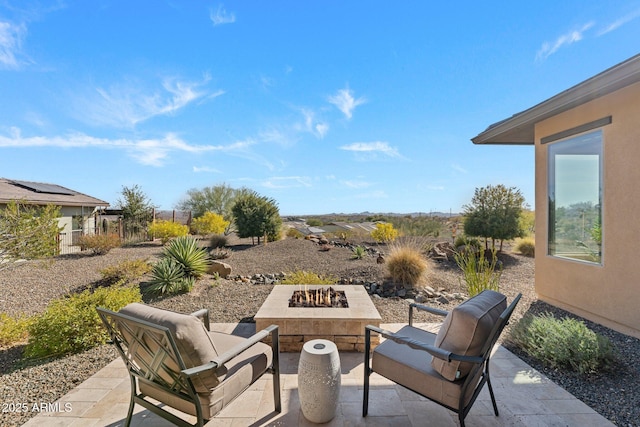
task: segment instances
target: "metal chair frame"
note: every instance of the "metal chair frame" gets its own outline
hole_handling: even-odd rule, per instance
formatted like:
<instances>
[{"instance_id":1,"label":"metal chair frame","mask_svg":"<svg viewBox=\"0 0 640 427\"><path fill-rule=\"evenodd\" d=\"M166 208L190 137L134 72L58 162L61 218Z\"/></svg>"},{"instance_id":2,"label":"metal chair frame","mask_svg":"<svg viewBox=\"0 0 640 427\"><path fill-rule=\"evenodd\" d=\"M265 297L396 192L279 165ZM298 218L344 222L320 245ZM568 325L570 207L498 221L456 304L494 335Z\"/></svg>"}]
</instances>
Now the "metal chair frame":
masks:
<instances>
[{"instance_id":1,"label":"metal chair frame","mask_svg":"<svg viewBox=\"0 0 640 427\"><path fill-rule=\"evenodd\" d=\"M503 312L494 326L482 348L480 356L469 356L456 354L422 342L370 325L365 326L365 363L363 411L363 417L367 416L368 410L369 383L370 375L374 372L370 364L371 332L377 333L399 344L407 345L413 349L426 352L437 358L450 362L454 361L469 362L474 365L465 378L461 389L458 407L452 407L422 394L406 386L398 384L458 414L461 427L464 427L464 419L470 410L486 382L490 394L495 415L499 416L498 410L491 382L489 369L491 352L500 335L507 324L517 304L521 297L520 293ZM420 310L444 317L449 313L447 311L415 303L410 303L409 308L409 326L413 327L413 309ZM464 403L469 388L473 388L473 393L468 404ZM480 378L477 383L473 380L481 370Z\"/></svg>"},{"instance_id":2,"label":"metal chair frame","mask_svg":"<svg viewBox=\"0 0 640 427\"><path fill-rule=\"evenodd\" d=\"M152 412L176 425L183 427L204 425L203 409L192 379L204 371L220 369L228 361L271 334L272 364L266 371L273 374L273 391L276 412L281 412L280 383L278 326L272 325L256 333L240 345L236 346L208 363L197 367L187 368L181 356L173 336L168 328L126 315L98 307L97 311L109 333L112 342L125 363L131 380L131 398L125 426L129 427L135 404L139 404ZM191 424L149 401L144 394L139 392L139 383L146 383L173 395L180 399L193 405L196 413L196 424ZM203 309L191 314L202 320L207 330L209 330L209 310Z\"/></svg>"}]
</instances>

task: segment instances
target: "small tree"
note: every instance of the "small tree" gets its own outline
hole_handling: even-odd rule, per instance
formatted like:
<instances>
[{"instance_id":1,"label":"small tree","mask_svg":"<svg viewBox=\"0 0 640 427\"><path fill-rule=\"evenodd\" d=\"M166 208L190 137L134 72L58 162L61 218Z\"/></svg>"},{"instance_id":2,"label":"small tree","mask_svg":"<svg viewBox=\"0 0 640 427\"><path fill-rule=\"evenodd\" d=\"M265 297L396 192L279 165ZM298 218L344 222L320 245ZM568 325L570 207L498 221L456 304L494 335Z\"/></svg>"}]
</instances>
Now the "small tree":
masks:
<instances>
[{"instance_id":1,"label":"small tree","mask_svg":"<svg viewBox=\"0 0 640 427\"><path fill-rule=\"evenodd\" d=\"M260 195L254 191L250 190L244 190L238 198L232 208L239 237L251 237L254 244L254 238L258 237L258 245L262 236L272 241L279 239L281 220L278 208L276 202L272 199Z\"/></svg>"},{"instance_id":2,"label":"small tree","mask_svg":"<svg viewBox=\"0 0 640 427\"><path fill-rule=\"evenodd\" d=\"M214 234L219 234L223 233L228 229L230 222L225 220L222 215L208 211L201 216L191 221L191 231L195 234L205 235Z\"/></svg>"},{"instance_id":3,"label":"small tree","mask_svg":"<svg viewBox=\"0 0 640 427\"><path fill-rule=\"evenodd\" d=\"M146 230L147 224L152 221L154 205L138 185L131 187L123 186L121 194L123 195L117 202L117 206L122 210L124 223L127 228L128 232L134 235L138 235Z\"/></svg>"},{"instance_id":4,"label":"small tree","mask_svg":"<svg viewBox=\"0 0 640 427\"><path fill-rule=\"evenodd\" d=\"M236 190L225 184L209 187L201 189L192 189L188 190L187 194L177 206L178 209L191 211L196 218L202 216L207 212L211 212L222 216L225 220L230 222L233 216L232 207L235 201L236 197L240 194L242 190Z\"/></svg>"},{"instance_id":5,"label":"small tree","mask_svg":"<svg viewBox=\"0 0 640 427\"><path fill-rule=\"evenodd\" d=\"M58 251L57 237L61 229L58 222L60 215L60 208L54 205L36 206L10 200L5 209L0 210L0 268L10 265L11 261L19 259L39 259L56 255Z\"/></svg>"},{"instance_id":6,"label":"small tree","mask_svg":"<svg viewBox=\"0 0 640 427\"><path fill-rule=\"evenodd\" d=\"M464 234L470 236L476 236L485 238L485 248L488 248L488 239L492 239L492 248L495 248L495 239L500 240L500 250L502 250L503 241L522 236L522 230L519 223L520 215L524 205L524 198L519 190L514 187L508 188L501 184L494 186L490 185L482 188L476 188L471 203L463 207L465 216L464 223Z\"/></svg>"}]
</instances>

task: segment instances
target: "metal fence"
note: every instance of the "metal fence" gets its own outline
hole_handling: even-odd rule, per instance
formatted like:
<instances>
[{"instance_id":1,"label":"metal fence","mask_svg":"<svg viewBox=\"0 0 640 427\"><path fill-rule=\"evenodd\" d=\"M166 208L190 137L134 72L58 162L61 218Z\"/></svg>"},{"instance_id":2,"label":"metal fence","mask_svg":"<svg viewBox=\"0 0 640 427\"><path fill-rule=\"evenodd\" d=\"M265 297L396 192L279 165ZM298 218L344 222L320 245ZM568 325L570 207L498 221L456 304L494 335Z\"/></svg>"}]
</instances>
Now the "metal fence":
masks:
<instances>
[{"instance_id":1,"label":"metal fence","mask_svg":"<svg viewBox=\"0 0 640 427\"><path fill-rule=\"evenodd\" d=\"M81 248L79 244L79 239L83 234L83 230L73 230L69 232L58 233L58 246L59 254L63 255L80 252Z\"/></svg>"}]
</instances>

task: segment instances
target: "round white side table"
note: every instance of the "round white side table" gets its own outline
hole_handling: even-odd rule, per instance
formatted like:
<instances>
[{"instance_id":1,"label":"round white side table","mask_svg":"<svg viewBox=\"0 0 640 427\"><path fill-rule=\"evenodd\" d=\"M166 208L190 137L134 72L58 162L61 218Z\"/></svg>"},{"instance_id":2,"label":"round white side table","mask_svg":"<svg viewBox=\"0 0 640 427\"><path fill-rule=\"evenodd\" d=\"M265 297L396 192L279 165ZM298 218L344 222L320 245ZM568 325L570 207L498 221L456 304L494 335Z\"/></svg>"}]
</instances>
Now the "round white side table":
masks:
<instances>
[{"instance_id":1,"label":"round white side table","mask_svg":"<svg viewBox=\"0 0 640 427\"><path fill-rule=\"evenodd\" d=\"M339 354L335 343L327 340L317 339L311 340L304 344L300 357L298 369L298 375L299 397L303 414L307 420L316 423L325 423L334 418L339 397L341 381L341 370Z\"/></svg>"}]
</instances>

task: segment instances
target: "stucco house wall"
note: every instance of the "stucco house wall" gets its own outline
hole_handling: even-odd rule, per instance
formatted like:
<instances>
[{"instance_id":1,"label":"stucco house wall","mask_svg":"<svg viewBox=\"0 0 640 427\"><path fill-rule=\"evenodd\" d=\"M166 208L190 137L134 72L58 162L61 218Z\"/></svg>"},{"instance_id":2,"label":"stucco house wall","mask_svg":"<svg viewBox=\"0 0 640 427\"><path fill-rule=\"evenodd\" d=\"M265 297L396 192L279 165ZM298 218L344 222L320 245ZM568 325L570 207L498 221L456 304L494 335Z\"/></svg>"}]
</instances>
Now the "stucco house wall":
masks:
<instances>
[{"instance_id":1,"label":"stucco house wall","mask_svg":"<svg viewBox=\"0 0 640 427\"><path fill-rule=\"evenodd\" d=\"M636 83L537 123L535 127L536 248L535 271L535 287L540 299L607 326L640 338L640 268L637 248L640 241L640 227L637 222L640 206L640 83ZM547 158L548 144L542 144L540 139L609 116L612 122L600 128L603 132L603 187L602 198L603 261L602 265L571 260L548 255L548 223L549 219Z\"/></svg>"},{"instance_id":2,"label":"stucco house wall","mask_svg":"<svg viewBox=\"0 0 640 427\"><path fill-rule=\"evenodd\" d=\"M476 144L519 145L533 145L535 152L535 204L536 226L535 289L540 299L618 331L640 338L640 266L637 247L640 240L640 227L637 222L640 208L640 53L530 108L491 125L471 140ZM596 129L602 132L601 182L602 226L601 262L593 263L549 255L549 192L548 149L555 143Z\"/></svg>"}]
</instances>

